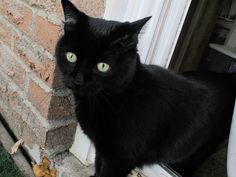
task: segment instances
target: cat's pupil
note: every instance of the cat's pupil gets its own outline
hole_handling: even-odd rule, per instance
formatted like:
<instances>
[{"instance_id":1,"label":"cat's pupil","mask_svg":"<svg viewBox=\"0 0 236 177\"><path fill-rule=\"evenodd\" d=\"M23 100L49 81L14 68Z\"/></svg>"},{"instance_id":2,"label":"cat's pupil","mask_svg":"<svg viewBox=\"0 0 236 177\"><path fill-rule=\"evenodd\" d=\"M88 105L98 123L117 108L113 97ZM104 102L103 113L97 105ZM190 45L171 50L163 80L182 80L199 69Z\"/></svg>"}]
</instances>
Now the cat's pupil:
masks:
<instances>
[{"instance_id":1,"label":"cat's pupil","mask_svg":"<svg viewBox=\"0 0 236 177\"><path fill-rule=\"evenodd\" d=\"M73 63L77 61L77 57L74 53L70 52L67 52L66 54L66 58L69 62Z\"/></svg>"}]
</instances>

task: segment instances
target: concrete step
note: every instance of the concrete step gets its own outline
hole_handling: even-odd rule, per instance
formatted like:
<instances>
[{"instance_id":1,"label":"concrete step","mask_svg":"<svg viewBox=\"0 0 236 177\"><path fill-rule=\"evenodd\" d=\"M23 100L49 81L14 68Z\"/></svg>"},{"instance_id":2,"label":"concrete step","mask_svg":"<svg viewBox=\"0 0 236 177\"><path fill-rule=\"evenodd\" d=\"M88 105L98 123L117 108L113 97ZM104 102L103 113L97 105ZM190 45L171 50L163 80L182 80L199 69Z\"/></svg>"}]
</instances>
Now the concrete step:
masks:
<instances>
[{"instance_id":1,"label":"concrete step","mask_svg":"<svg viewBox=\"0 0 236 177\"><path fill-rule=\"evenodd\" d=\"M68 152L69 153L61 154L63 155L59 155L53 160L55 166L58 171L58 177L88 177L94 174L94 167L92 166L86 166L81 163L75 156Z\"/></svg>"}]
</instances>

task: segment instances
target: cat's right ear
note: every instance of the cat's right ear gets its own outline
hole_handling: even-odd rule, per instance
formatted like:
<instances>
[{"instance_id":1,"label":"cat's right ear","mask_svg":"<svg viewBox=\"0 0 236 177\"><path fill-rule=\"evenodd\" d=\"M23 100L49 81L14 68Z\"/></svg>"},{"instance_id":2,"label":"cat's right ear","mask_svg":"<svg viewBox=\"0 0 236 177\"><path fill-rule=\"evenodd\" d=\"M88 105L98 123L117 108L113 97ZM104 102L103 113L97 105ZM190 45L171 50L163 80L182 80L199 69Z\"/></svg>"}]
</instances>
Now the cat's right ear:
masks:
<instances>
[{"instance_id":1,"label":"cat's right ear","mask_svg":"<svg viewBox=\"0 0 236 177\"><path fill-rule=\"evenodd\" d=\"M75 28L77 24L82 24L86 19L87 21L88 16L82 12L77 9L69 0L61 0L61 1L63 8L65 19L65 31L68 31L75 30Z\"/></svg>"}]
</instances>

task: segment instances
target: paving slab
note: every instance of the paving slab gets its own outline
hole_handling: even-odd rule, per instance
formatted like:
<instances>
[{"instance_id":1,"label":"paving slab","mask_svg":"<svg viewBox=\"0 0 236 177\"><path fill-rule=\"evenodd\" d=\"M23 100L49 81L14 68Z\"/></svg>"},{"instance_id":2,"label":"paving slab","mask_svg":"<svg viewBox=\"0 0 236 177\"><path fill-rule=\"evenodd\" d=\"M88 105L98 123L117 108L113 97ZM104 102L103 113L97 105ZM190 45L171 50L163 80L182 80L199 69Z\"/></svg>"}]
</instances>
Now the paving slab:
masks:
<instances>
[{"instance_id":1,"label":"paving slab","mask_svg":"<svg viewBox=\"0 0 236 177\"><path fill-rule=\"evenodd\" d=\"M88 177L94 174L94 167L92 166L86 166L81 163L74 155L70 153L66 153L66 155L60 159L61 158L58 158L54 159L55 166L58 171L58 177Z\"/></svg>"},{"instance_id":2,"label":"paving slab","mask_svg":"<svg viewBox=\"0 0 236 177\"><path fill-rule=\"evenodd\" d=\"M20 149L19 149L16 154L12 155L12 157L15 162L15 163L18 167L25 177L34 177L31 166L26 159L22 153ZM9 152L10 152L10 150L11 146L15 143L9 134L6 129L2 124L0 121L0 141L2 146Z\"/></svg>"}]
</instances>

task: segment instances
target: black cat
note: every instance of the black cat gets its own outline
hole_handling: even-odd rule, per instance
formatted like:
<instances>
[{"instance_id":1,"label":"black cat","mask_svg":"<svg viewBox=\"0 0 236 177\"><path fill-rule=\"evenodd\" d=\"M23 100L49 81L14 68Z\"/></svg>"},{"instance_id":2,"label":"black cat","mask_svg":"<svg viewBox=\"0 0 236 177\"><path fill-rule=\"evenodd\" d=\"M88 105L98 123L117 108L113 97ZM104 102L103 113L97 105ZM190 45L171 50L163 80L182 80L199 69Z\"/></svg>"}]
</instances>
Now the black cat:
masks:
<instances>
[{"instance_id":1,"label":"black cat","mask_svg":"<svg viewBox=\"0 0 236 177\"><path fill-rule=\"evenodd\" d=\"M90 17L80 11L71 3L67 0L62 0L65 17L65 33L58 43L56 52L57 62L64 76L65 85L72 90L77 103L76 111L78 120L83 130L94 143L96 150L96 172L95 177L126 177L129 172L136 167L157 163L167 163L183 176L190 177L204 160L214 150L224 137L228 135L236 92L236 76L207 73L187 73L181 76L157 66L141 64L137 51L138 35L144 24L148 21L149 17L131 23L127 22L123 23L114 21L108 21Z\"/></svg>"}]
</instances>

